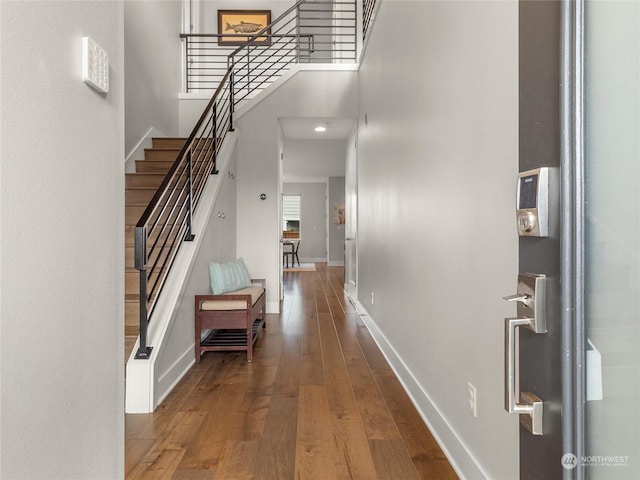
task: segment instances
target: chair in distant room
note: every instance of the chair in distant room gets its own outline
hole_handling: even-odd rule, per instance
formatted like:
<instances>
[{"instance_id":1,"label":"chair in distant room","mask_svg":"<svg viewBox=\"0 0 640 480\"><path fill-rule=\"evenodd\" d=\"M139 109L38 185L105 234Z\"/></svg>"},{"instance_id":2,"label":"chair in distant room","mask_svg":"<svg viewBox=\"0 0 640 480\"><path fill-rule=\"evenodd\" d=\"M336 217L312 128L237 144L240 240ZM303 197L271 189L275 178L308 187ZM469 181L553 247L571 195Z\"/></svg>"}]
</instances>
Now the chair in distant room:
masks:
<instances>
[{"instance_id":1,"label":"chair in distant room","mask_svg":"<svg viewBox=\"0 0 640 480\"><path fill-rule=\"evenodd\" d=\"M289 266L289 256L291 259L291 266L295 268L296 261L299 267L300 265L298 254L299 247L302 240L298 240L296 241L292 241L292 246L291 250L283 251L283 260L287 269Z\"/></svg>"}]
</instances>

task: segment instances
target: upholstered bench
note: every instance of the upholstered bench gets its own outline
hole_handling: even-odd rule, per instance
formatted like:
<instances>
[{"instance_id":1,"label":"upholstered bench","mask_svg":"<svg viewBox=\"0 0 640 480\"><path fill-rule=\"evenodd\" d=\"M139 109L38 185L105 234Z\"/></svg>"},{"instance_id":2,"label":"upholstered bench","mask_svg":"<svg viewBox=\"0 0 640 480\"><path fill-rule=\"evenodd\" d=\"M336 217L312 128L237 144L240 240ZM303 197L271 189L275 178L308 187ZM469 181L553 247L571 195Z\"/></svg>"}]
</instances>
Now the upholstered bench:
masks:
<instances>
[{"instance_id":1,"label":"upholstered bench","mask_svg":"<svg viewBox=\"0 0 640 480\"><path fill-rule=\"evenodd\" d=\"M262 329L266 327L266 283L264 279L249 279L244 262L240 259L228 264L210 264L210 276L213 295L195 295L195 351L196 363L200 362L202 353L208 351L247 351L247 362L253 361L253 346ZM203 331L209 331L203 338Z\"/></svg>"}]
</instances>

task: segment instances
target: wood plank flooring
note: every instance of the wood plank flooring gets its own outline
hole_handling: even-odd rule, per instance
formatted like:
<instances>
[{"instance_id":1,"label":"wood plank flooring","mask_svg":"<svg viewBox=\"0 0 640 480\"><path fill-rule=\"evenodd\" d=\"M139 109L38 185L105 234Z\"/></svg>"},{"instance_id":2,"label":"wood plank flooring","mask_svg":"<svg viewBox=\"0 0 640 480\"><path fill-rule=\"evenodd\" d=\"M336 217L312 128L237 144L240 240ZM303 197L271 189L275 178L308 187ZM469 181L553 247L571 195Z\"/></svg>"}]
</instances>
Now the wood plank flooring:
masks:
<instances>
[{"instance_id":1,"label":"wood plank flooring","mask_svg":"<svg viewBox=\"0 0 640 480\"><path fill-rule=\"evenodd\" d=\"M376 479L393 480L416 479L456 479L456 475L364 326L343 294L343 268L317 264L317 272L288 272L284 273L285 297L281 315L268 315L266 328L256 345L253 363L248 364L244 352L209 352L191 370L153 414L126 416L126 478L189 480L220 479L239 480Z\"/></svg>"}]
</instances>

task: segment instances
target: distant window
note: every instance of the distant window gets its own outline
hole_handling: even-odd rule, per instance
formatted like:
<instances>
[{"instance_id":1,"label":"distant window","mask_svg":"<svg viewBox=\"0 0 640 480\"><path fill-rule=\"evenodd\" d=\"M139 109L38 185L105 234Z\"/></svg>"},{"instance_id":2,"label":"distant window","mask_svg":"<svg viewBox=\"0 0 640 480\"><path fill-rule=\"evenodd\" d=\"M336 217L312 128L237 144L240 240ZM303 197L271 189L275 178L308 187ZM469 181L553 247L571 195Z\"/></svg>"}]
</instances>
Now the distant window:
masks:
<instances>
[{"instance_id":1,"label":"distant window","mask_svg":"<svg viewBox=\"0 0 640 480\"><path fill-rule=\"evenodd\" d=\"M287 194L283 194L283 224L282 228L283 232L283 238L300 238L301 206L301 196L298 194L293 195Z\"/></svg>"}]
</instances>

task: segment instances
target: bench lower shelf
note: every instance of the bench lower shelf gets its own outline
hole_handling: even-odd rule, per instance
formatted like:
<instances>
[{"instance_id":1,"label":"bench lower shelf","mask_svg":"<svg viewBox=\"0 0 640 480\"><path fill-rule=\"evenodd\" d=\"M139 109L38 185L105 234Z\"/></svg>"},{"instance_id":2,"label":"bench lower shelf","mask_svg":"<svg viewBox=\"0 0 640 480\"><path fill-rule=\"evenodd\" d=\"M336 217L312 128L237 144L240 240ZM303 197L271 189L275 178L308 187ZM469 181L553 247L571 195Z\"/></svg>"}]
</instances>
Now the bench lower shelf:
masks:
<instances>
[{"instance_id":1,"label":"bench lower shelf","mask_svg":"<svg viewBox=\"0 0 640 480\"><path fill-rule=\"evenodd\" d=\"M204 351L208 347L217 347L221 349L230 349L233 347L247 347L247 332L243 329L223 329L219 330L213 330L199 343ZM264 323L262 319L256 319L252 326L252 342L256 342L255 341L260 329Z\"/></svg>"}]
</instances>

